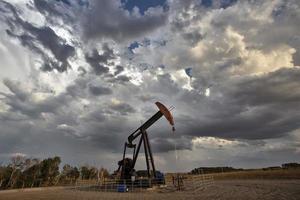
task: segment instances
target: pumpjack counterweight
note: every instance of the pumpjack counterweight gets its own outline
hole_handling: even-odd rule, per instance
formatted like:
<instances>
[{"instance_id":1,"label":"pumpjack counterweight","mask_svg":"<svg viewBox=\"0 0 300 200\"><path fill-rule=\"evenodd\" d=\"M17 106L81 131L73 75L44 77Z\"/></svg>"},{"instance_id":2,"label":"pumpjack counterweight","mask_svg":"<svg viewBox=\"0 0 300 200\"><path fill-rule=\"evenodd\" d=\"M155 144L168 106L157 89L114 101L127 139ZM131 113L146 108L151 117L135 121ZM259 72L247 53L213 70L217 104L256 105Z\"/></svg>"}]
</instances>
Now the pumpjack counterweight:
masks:
<instances>
[{"instance_id":1,"label":"pumpjack counterweight","mask_svg":"<svg viewBox=\"0 0 300 200\"><path fill-rule=\"evenodd\" d=\"M147 129L163 116L167 119L172 127L173 132L175 130L173 117L170 111L160 102L155 103L160 110L156 113L149 119L131 134L129 135L128 140L124 145L123 157L121 161L118 162L119 166L117 173L120 173L120 179L130 179L135 170L134 168L137 160L142 143L143 143L145 156L146 160L147 172L148 178L157 178L156 170L152 152L150 144L148 137ZM132 159L130 158L125 158L127 148L133 148L133 155ZM140 136L138 144L133 144L133 142Z\"/></svg>"}]
</instances>

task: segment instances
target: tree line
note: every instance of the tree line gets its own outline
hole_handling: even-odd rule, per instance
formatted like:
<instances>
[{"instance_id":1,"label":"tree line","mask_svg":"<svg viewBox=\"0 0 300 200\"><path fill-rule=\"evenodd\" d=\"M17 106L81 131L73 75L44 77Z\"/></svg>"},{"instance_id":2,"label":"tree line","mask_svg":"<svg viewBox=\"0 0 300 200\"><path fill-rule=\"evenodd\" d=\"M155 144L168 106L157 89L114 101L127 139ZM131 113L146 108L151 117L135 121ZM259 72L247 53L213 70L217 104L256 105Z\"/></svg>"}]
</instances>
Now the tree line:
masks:
<instances>
[{"instance_id":1,"label":"tree line","mask_svg":"<svg viewBox=\"0 0 300 200\"><path fill-rule=\"evenodd\" d=\"M238 169L231 167L199 167L194 169L190 172L188 173L193 174L204 174L217 173L230 172L240 171L244 170L240 168Z\"/></svg>"},{"instance_id":2,"label":"tree line","mask_svg":"<svg viewBox=\"0 0 300 200\"><path fill-rule=\"evenodd\" d=\"M80 180L88 180L95 179L99 180L109 176L108 170L101 168L99 169L93 166L86 165L79 167L73 166L66 164L60 169L59 167L61 163L61 158L57 156L41 160L34 158L26 158L23 156L18 155L11 158L11 162L7 165L0 165L0 189L6 189L23 188L36 187L51 186L69 184L73 184Z\"/></svg>"},{"instance_id":3,"label":"tree line","mask_svg":"<svg viewBox=\"0 0 300 200\"><path fill-rule=\"evenodd\" d=\"M244 171L254 170L254 169L232 168L234 167L232 167L198 167L200 168L195 168L188 173L191 174L205 174L218 173L231 172ZM270 170L288 169L300 169L300 164L295 162L296 163L285 163L280 166L273 166L264 168L260 168L265 171Z\"/></svg>"}]
</instances>

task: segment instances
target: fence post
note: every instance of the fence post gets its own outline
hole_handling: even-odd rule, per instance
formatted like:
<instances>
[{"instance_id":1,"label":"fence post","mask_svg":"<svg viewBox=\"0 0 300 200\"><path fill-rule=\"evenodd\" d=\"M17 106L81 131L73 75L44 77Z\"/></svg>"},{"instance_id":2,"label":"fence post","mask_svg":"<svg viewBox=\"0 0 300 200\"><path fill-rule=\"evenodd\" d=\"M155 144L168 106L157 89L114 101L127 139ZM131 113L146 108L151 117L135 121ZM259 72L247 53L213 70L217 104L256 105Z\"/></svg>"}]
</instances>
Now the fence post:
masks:
<instances>
[{"instance_id":1,"label":"fence post","mask_svg":"<svg viewBox=\"0 0 300 200\"><path fill-rule=\"evenodd\" d=\"M139 180L140 192L142 192L142 183L141 179Z\"/></svg>"}]
</instances>

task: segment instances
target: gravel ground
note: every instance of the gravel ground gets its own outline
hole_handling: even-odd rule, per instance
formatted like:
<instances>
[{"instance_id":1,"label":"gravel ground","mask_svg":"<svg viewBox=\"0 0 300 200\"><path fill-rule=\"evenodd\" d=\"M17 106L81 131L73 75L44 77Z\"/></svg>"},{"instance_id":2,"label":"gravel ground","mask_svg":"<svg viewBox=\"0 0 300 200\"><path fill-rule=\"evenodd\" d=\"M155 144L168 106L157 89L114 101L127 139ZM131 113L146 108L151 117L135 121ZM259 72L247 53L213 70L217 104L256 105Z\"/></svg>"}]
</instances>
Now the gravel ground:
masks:
<instances>
[{"instance_id":1,"label":"gravel ground","mask_svg":"<svg viewBox=\"0 0 300 200\"><path fill-rule=\"evenodd\" d=\"M231 200L235 199L250 200L300 200L300 180L225 180L223 181L215 181L213 185L193 191L192 190L188 191L172 192L169 190L157 190L144 192L130 193L122 193L81 191L62 188L58 188L26 190L4 191L0 192L0 200L32 200L36 199L41 200L90 200L109 199L107 200L118 199L138 200L142 199L149 200L155 199L160 200L166 199L175 200L191 199L208 200Z\"/></svg>"}]
</instances>

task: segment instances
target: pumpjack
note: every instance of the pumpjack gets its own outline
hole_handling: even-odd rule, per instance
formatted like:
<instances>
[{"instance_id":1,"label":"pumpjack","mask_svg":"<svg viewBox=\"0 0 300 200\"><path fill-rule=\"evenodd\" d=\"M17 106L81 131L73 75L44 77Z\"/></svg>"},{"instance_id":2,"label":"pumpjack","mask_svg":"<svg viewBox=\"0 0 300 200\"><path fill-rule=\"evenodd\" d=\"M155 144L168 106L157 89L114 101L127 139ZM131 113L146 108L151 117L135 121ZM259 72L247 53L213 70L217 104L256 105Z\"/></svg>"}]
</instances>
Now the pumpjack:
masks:
<instances>
[{"instance_id":1,"label":"pumpjack","mask_svg":"<svg viewBox=\"0 0 300 200\"><path fill-rule=\"evenodd\" d=\"M150 144L148 137L147 129L163 116L166 118L172 127L172 130L175 131L174 124L174 120L172 115L169 109L165 107L162 103L158 102L155 103L159 110L154 115L138 128L131 134L129 135L127 140L124 145L123 158L118 163L119 167L116 173L120 174L120 179L124 179L127 180L131 178L135 174L135 169L134 169L142 144L143 143L147 169L147 175L149 179L155 179L160 178L160 173L156 170L152 152ZM133 154L132 158L125 158L127 148L133 149ZM134 142L139 136L139 140L138 144L134 144ZM174 107L169 108L173 109Z\"/></svg>"}]
</instances>

